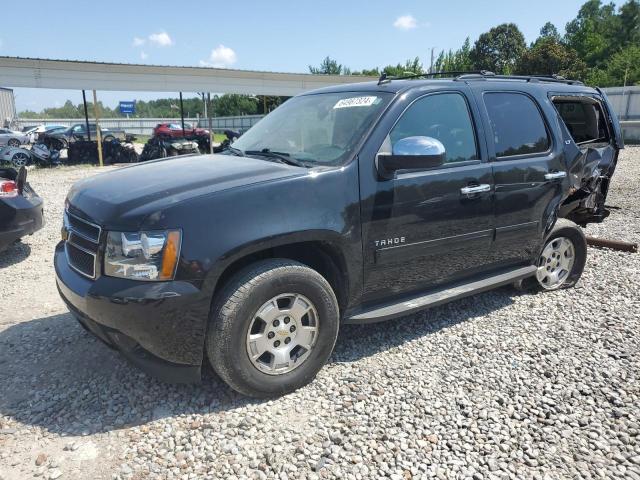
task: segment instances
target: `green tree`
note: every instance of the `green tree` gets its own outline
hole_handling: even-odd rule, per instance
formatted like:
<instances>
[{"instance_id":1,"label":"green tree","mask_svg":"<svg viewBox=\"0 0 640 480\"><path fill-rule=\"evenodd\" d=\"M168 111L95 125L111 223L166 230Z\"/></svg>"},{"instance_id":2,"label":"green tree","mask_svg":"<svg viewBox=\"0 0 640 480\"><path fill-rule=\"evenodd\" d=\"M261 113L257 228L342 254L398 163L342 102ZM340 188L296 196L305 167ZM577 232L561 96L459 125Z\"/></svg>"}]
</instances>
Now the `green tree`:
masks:
<instances>
[{"instance_id":1,"label":"green tree","mask_svg":"<svg viewBox=\"0 0 640 480\"><path fill-rule=\"evenodd\" d=\"M577 52L580 58L591 67L602 67L610 59L613 52L619 48L614 40L619 29L619 21L615 13L615 5L611 3L603 5L600 0L588 0L580 9L576 18L566 24L565 43Z\"/></svg>"},{"instance_id":2,"label":"green tree","mask_svg":"<svg viewBox=\"0 0 640 480\"><path fill-rule=\"evenodd\" d=\"M619 12L616 39L617 43L622 47L625 47L629 45L640 45L640 1L636 0L630 0L621 6Z\"/></svg>"},{"instance_id":3,"label":"green tree","mask_svg":"<svg viewBox=\"0 0 640 480\"><path fill-rule=\"evenodd\" d=\"M556 74L569 78L583 80L587 77L588 72L587 65L579 59L577 53L572 49L563 44L553 36L541 36L531 47L522 54L517 63L516 68L516 73L528 75L539 74L549 75Z\"/></svg>"},{"instance_id":4,"label":"green tree","mask_svg":"<svg viewBox=\"0 0 640 480\"><path fill-rule=\"evenodd\" d=\"M604 74L599 79L602 83L599 85L606 86L640 85L640 45L630 45L625 48L614 55L608 64Z\"/></svg>"},{"instance_id":5,"label":"green tree","mask_svg":"<svg viewBox=\"0 0 640 480\"><path fill-rule=\"evenodd\" d=\"M388 76L400 76L407 75L424 73L423 66L418 56L413 59L406 60L404 64L399 63L396 65L388 65L381 70Z\"/></svg>"},{"instance_id":6,"label":"green tree","mask_svg":"<svg viewBox=\"0 0 640 480\"><path fill-rule=\"evenodd\" d=\"M380 76L380 68L376 67L372 69L364 69L360 71L354 71L353 70L352 75L373 76L375 77Z\"/></svg>"},{"instance_id":7,"label":"green tree","mask_svg":"<svg viewBox=\"0 0 640 480\"><path fill-rule=\"evenodd\" d=\"M524 37L522 33L516 25L512 23L505 23L492 28L487 32L481 34L470 53L470 58L474 68L479 70L483 69L492 71L498 74L508 74L513 71L517 61L526 49L526 45Z\"/></svg>"},{"instance_id":8,"label":"green tree","mask_svg":"<svg viewBox=\"0 0 640 480\"><path fill-rule=\"evenodd\" d=\"M233 94L227 94L219 97L217 95L212 102L215 116L232 116L254 114L258 113L258 98L245 95Z\"/></svg>"},{"instance_id":9,"label":"green tree","mask_svg":"<svg viewBox=\"0 0 640 480\"><path fill-rule=\"evenodd\" d=\"M434 69L436 72L451 71L468 71L472 70L473 66L471 59L471 46L469 37L467 37L461 48L457 50L441 51L434 63Z\"/></svg>"},{"instance_id":10,"label":"green tree","mask_svg":"<svg viewBox=\"0 0 640 480\"><path fill-rule=\"evenodd\" d=\"M308 66L310 73L315 74L342 75L350 75L351 73L349 68L340 64L335 60L327 56L321 63L319 67L315 67L310 65Z\"/></svg>"},{"instance_id":11,"label":"green tree","mask_svg":"<svg viewBox=\"0 0 640 480\"><path fill-rule=\"evenodd\" d=\"M552 22L547 22L540 30L540 38L550 38L558 42L562 39L556 27Z\"/></svg>"}]
</instances>

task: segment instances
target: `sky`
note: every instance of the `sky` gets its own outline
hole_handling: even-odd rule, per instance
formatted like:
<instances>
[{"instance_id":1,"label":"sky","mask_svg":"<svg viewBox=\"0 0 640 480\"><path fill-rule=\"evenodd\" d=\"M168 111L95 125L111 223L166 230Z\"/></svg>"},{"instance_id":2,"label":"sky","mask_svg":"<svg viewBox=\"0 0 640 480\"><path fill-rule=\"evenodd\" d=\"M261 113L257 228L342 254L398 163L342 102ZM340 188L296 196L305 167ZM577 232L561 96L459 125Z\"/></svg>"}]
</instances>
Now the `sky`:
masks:
<instances>
[{"instance_id":1,"label":"sky","mask_svg":"<svg viewBox=\"0 0 640 480\"><path fill-rule=\"evenodd\" d=\"M31 14L21 22L5 21L0 29L0 56L11 56L184 66L208 66L271 71L308 73L308 64L318 65L327 54L353 70L398 63L419 56L425 66L429 64L431 47L438 51L458 48L468 35L472 42L483 32L500 23L513 22L519 26L528 42L534 41L544 23L551 20L563 33L565 24L574 17L584 0L539 0L535 2L520 0L471 1L399 0L331 0L213 1L183 2L156 0L152 2L111 0L106 3L68 0L62 3L34 0L28 3ZM61 105L68 99L80 104L82 95L77 91L15 88L17 110L40 110L44 107ZM118 100L147 99L170 96L166 93L126 92L99 92L99 99L109 106L117 105ZM3 18L23 18L24 5L16 0L3 5Z\"/></svg>"}]
</instances>

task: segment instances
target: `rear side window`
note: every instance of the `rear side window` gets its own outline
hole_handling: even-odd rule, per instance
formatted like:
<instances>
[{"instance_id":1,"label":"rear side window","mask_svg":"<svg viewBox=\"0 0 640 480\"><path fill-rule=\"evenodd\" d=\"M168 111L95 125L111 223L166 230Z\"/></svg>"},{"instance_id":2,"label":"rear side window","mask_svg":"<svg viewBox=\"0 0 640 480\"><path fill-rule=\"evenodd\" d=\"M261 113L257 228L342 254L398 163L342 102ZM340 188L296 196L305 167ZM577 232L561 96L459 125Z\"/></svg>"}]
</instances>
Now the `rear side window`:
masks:
<instances>
[{"instance_id":1,"label":"rear side window","mask_svg":"<svg viewBox=\"0 0 640 480\"><path fill-rule=\"evenodd\" d=\"M574 140L578 144L608 141L609 137L605 118L602 112L600 104L593 99L588 97L583 99L578 98L574 99L566 98L554 98L553 102Z\"/></svg>"},{"instance_id":2,"label":"rear side window","mask_svg":"<svg viewBox=\"0 0 640 480\"><path fill-rule=\"evenodd\" d=\"M484 100L493 132L497 158L546 152L549 148L550 142L545 124L540 112L533 100L524 94L516 93L488 93L484 94Z\"/></svg>"},{"instance_id":3,"label":"rear side window","mask_svg":"<svg viewBox=\"0 0 640 480\"><path fill-rule=\"evenodd\" d=\"M450 163L478 159L474 129L465 97L458 93L440 93L426 96L415 101L403 114L390 133L390 140L392 146L400 139L413 136L425 136L434 138L440 141L445 148L446 154L445 162Z\"/></svg>"}]
</instances>

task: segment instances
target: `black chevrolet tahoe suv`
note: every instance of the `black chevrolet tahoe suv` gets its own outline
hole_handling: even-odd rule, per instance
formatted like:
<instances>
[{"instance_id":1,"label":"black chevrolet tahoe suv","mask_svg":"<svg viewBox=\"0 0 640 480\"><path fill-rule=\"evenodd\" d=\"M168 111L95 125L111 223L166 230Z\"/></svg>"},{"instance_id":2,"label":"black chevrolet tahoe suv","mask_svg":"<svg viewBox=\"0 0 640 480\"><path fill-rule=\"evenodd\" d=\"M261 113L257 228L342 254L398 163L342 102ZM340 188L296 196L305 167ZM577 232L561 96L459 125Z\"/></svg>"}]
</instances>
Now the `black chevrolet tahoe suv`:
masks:
<instances>
[{"instance_id":1,"label":"black chevrolet tahoe suv","mask_svg":"<svg viewBox=\"0 0 640 480\"><path fill-rule=\"evenodd\" d=\"M60 294L82 326L148 372L168 382L199 381L203 362L209 362L217 374L237 392L263 398L287 393L310 382L331 355L341 323L379 322L510 283L541 291L569 287L577 283L586 262L586 240L579 226L606 218L605 197L623 141L609 102L602 91L560 78L499 76L484 72L437 79L391 79L326 88L295 96L273 111L220 154L163 159L100 174L74 184L67 197L61 241L55 250L55 271Z\"/></svg>"}]
</instances>

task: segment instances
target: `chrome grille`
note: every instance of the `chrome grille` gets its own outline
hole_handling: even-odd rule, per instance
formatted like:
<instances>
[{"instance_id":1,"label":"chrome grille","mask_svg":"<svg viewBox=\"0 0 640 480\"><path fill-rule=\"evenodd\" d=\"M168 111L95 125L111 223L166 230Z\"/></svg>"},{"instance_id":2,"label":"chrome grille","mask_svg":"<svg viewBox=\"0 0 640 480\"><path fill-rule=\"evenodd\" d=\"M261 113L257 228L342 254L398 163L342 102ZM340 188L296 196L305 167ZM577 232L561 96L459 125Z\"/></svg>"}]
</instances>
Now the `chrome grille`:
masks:
<instances>
[{"instance_id":1,"label":"chrome grille","mask_svg":"<svg viewBox=\"0 0 640 480\"><path fill-rule=\"evenodd\" d=\"M101 227L78 217L66 211L64 215L64 226L68 233L65 245L65 249L67 260L70 266L79 273L89 278L95 279L98 249L101 231Z\"/></svg>"}]
</instances>

